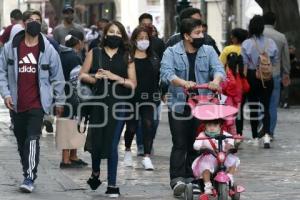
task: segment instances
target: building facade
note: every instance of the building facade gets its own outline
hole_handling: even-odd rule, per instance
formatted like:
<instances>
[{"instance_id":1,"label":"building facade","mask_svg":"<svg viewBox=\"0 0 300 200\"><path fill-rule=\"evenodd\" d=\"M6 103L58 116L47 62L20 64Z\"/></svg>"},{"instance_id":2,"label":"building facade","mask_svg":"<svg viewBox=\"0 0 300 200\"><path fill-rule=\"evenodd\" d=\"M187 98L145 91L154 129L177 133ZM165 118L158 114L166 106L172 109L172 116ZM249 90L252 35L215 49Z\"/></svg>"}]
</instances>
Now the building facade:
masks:
<instances>
[{"instance_id":1,"label":"building facade","mask_svg":"<svg viewBox=\"0 0 300 200\"><path fill-rule=\"evenodd\" d=\"M35 9L39 10L43 13L44 13L46 2L48 2L48 0L0 0L0 26L1 28L10 25L10 12L15 9L18 8L23 12L24 11L31 8L31 9Z\"/></svg>"}]
</instances>

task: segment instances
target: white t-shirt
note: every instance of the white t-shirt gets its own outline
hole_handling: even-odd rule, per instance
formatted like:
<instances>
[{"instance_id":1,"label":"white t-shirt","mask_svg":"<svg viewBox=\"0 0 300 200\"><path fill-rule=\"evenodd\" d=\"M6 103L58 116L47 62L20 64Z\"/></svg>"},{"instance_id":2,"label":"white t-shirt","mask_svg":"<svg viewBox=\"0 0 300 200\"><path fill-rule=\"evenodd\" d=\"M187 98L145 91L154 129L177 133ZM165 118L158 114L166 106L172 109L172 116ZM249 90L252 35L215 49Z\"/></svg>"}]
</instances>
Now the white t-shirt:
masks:
<instances>
[{"instance_id":1,"label":"white t-shirt","mask_svg":"<svg viewBox=\"0 0 300 200\"><path fill-rule=\"evenodd\" d=\"M196 139L193 146L195 150L200 150L202 148L207 148L213 150L214 150L214 149L207 138L207 140L198 140ZM223 141L223 151L225 151L225 147L227 143L228 144L234 146L234 139L230 138L228 138ZM218 149L218 141L214 139L211 139L211 141L215 143L215 144ZM198 137L207 137L204 132L201 132ZM233 136L227 132L223 131L223 134L227 136Z\"/></svg>"}]
</instances>

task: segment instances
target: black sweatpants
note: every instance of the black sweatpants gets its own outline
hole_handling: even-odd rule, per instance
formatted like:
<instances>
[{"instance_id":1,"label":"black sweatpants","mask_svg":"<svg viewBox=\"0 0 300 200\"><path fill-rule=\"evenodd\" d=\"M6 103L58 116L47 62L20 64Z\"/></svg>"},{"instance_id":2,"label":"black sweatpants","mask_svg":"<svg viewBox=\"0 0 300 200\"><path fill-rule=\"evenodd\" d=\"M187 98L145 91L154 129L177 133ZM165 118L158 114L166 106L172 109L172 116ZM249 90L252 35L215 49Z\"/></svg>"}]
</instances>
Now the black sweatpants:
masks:
<instances>
[{"instance_id":1,"label":"black sweatpants","mask_svg":"<svg viewBox=\"0 0 300 200\"><path fill-rule=\"evenodd\" d=\"M30 179L35 180L37 177L37 169L39 162L39 157L40 151L39 140L40 138L43 119L44 114L43 109L34 109L19 113L13 112L14 126L14 133L17 140L19 155L20 153L21 162L23 169L23 176Z\"/></svg>"}]
</instances>

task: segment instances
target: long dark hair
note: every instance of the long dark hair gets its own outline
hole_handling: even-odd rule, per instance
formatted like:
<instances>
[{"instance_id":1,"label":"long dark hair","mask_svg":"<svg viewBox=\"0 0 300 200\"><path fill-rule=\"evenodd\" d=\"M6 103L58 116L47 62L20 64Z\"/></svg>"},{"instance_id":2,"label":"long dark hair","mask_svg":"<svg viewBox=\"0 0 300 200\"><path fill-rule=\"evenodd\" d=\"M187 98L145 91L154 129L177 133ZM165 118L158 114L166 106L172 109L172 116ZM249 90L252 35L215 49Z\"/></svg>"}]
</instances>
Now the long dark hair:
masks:
<instances>
[{"instance_id":1,"label":"long dark hair","mask_svg":"<svg viewBox=\"0 0 300 200\"><path fill-rule=\"evenodd\" d=\"M131 53L131 46L129 42L129 39L127 35L126 31L124 27L120 22L116 21L110 21L105 27L103 31L103 33L100 44L100 47L103 49L105 45L104 40L104 39L107 35L109 28L113 25L117 26L121 32L122 38L123 43L122 44L119 48L124 51L124 59L126 63L133 62L132 57L133 59L133 55Z\"/></svg>"},{"instance_id":2,"label":"long dark hair","mask_svg":"<svg viewBox=\"0 0 300 200\"><path fill-rule=\"evenodd\" d=\"M149 46L147 50L146 51L147 57L151 57L153 55L152 48L152 43L151 38L152 36L150 32L149 28L148 28L144 26L139 26L135 28L131 36L130 43L131 41L132 49L132 53L134 56L136 49L137 51L137 39L140 33L142 32L146 32L148 36L149 40Z\"/></svg>"},{"instance_id":3,"label":"long dark hair","mask_svg":"<svg viewBox=\"0 0 300 200\"><path fill-rule=\"evenodd\" d=\"M237 75L237 70L238 72L240 76L240 77L244 77L243 68L244 70L243 60L242 56L237 54L238 53L231 52L233 53L230 53L227 57L227 65L232 71L234 76L236 77Z\"/></svg>"},{"instance_id":4,"label":"long dark hair","mask_svg":"<svg viewBox=\"0 0 300 200\"><path fill-rule=\"evenodd\" d=\"M250 36L262 37L261 36L263 35L264 27L264 21L263 17L259 15L255 15L250 21L249 26L249 32Z\"/></svg>"}]
</instances>

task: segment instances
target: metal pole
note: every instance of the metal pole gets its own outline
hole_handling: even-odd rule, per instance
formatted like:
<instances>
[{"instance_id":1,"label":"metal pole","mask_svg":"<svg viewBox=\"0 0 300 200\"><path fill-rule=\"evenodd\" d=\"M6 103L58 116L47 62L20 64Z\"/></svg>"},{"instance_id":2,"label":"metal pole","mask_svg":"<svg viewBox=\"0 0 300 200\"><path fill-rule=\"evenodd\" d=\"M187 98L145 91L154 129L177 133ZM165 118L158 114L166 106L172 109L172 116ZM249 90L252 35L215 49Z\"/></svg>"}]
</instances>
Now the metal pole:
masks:
<instances>
[{"instance_id":1,"label":"metal pole","mask_svg":"<svg viewBox=\"0 0 300 200\"><path fill-rule=\"evenodd\" d=\"M202 17L202 21L206 21L207 19L207 5L205 1L206 0L200 0L201 4L201 11Z\"/></svg>"}]
</instances>

